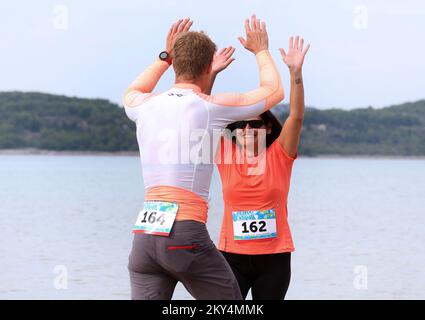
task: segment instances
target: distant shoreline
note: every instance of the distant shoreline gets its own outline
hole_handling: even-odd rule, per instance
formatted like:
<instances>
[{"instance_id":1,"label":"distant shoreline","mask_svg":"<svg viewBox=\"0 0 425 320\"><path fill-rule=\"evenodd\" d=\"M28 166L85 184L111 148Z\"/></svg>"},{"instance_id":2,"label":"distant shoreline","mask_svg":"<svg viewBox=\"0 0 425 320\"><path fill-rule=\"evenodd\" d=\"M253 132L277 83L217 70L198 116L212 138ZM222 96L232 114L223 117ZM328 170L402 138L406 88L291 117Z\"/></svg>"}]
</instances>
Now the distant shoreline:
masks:
<instances>
[{"instance_id":1,"label":"distant shoreline","mask_svg":"<svg viewBox=\"0 0 425 320\"><path fill-rule=\"evenodd\" d=\"M108 151L60 151L52 150L30 149L0 149L0 156L7 155L37 155L60 156L118 156L130 156L139 157L139 151L118 151L114 152ZM425 159L425 156L419 156L411 155L407 156L399 155L350 155L330 154L325 155L304 156L300 156L300 158L315 159L313 158L331 159L333 158L370 159Z\"/></svg>"},{"instance_id":2,"label":"distant shoreline","mask_svg":"<svg viewBox=\"0 0 425 320\"><path fill-rule=\"evenodd\" d=\"M118 151L114 152L106 151L60 151L52 150L30 149L0 149L0 155L44 155L59 156L63 155L78 156L139 156L139 152L133 151Z\"/></svg>"}]
</instances>

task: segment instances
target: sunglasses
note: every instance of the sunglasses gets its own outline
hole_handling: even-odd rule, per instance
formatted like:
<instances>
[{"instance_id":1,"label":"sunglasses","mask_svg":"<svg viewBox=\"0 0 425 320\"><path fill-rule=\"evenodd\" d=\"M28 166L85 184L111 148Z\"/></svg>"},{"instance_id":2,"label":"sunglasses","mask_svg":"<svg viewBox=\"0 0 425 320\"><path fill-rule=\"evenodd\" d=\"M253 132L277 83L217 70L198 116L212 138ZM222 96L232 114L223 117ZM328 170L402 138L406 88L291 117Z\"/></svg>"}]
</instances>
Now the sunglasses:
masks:
<instances>
[{"instance_id":1,"label":"sunglasses","mask_svg":"<svg viewBox=\"0 0 425 320\"><path fill-rule=\"evenodd\" d=\"M236 129L244 129L249 123L250 128L256 129L260 128L264 125L264 121L262 119L260 120L256 120L242 121L238 121L230 124L228 127L231 131L234 131Z\"/></svg>"}]
</instances>

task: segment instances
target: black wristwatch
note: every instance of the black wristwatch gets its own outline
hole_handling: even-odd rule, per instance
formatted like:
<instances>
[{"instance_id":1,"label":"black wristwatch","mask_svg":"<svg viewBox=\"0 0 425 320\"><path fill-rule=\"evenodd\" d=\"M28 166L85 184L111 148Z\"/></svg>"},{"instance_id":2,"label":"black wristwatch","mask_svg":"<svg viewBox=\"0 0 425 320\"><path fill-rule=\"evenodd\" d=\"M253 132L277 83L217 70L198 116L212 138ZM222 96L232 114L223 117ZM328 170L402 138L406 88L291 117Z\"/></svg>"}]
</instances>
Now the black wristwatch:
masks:
<instances>
[{"instance_id":1,"label":"black wristwatch","mask_svg":"<svg viewBox=\"0 0 425 320\"><path fill-rule=\"evenodd\" d=\"M171 65L172 61L172 60L168 52L166 51L162 51L159 55L159 59L166 62L170 65Z\"/></svg>"}]
</instances>

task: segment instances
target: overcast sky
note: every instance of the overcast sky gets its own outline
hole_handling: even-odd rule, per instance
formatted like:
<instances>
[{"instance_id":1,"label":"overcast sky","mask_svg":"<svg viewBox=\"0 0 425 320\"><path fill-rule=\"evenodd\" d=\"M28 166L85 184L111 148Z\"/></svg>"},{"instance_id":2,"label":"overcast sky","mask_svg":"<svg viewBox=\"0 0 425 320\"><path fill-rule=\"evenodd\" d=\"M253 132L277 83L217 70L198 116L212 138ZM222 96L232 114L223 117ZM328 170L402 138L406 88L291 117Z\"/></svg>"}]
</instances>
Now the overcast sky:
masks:
<instances>
[{"instance_id":1,"label":"overcast sky","mask_svg":"<svg viewBox=\"0 0 425 320\"><path fill-rule=\"evenodd\" d=\"M170 25L179 18L190 17L195 21L192 30L205 30L219 47L231 45L236 47L235 62L218 78L213 92L244 91L254 88L258 85L257 69L254 56L241 47L236 38L244 33L244 19L254 13L267 22L270 40L270 50L279 67L286 91L285 103L289 98L288 72L280 58L278 47L287 47L289 35L301 34L311 45L304 67L307 105L324 108L380 107L425 98L425 2L420 0L391 1L353 0L336 1L281 1L249 0L243 1L217 0L213 1L177 0L164 1L108 0L39 1L5 0L0 2L0 91L18 90L25 91L37 91L83 97L97 97L119 102L126 87L141 71L151 63L164 48L165 38ZM175 80L171 68L156 87L158 91L167 89Z\"/></svg>"}]
</instances>

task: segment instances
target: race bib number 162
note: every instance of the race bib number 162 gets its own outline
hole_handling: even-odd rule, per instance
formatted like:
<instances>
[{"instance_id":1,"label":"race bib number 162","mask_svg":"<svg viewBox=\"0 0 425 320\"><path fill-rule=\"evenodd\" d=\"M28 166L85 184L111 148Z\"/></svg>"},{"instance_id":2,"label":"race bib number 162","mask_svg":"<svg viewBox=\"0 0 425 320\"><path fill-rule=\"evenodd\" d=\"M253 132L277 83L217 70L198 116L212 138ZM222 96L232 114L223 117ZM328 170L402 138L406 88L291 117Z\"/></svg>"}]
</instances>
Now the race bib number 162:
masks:
<instances>
[{"instance_id":1,"label":"race bib number 162","mask_svg":"<svg viewBox=\"0 0 425 320\"><path fill-rule=\"evenodd\" d=\"M233 211L232 214L234 234L234 240L252 240L259 239L276 238L276 214L274 209L269 209L267 210L257 210L237 211Z\"/></svg>"}]
</instances>

